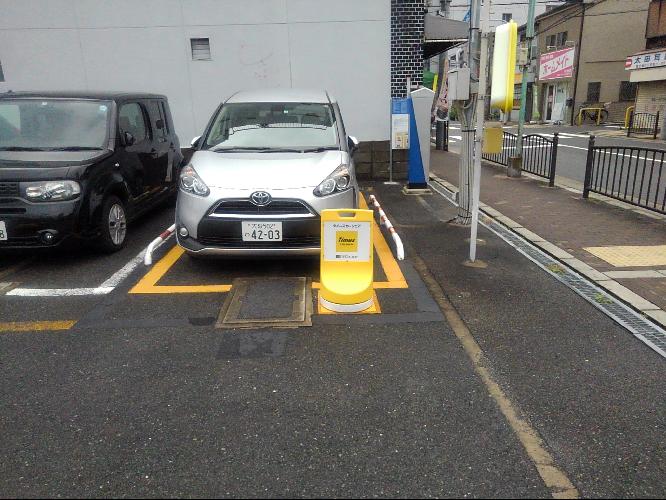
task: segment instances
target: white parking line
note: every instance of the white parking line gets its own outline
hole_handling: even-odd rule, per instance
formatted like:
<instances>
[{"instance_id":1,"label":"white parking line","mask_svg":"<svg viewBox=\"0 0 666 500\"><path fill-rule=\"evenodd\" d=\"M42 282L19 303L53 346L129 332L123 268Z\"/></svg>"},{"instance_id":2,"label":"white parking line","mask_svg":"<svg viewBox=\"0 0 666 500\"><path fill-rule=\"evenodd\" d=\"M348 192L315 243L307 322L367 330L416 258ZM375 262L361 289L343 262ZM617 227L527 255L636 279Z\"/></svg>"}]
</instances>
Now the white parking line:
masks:
<instances>
[{"instance_id":1,"label":"white parking line","mask_svg":"<svg viewBox=\"0 0 666 500\"><path fill-rule=\"evenodd\" d=\"M145 250L143 250L109 278L102 283L99 287L91 288L48 288L44 289L36 288L16 288L10 291L5 295L10 296L33 297L55 297L78 296L101 295L109 294L140 265L143 261Z\"/></svg>"}]
</instances>

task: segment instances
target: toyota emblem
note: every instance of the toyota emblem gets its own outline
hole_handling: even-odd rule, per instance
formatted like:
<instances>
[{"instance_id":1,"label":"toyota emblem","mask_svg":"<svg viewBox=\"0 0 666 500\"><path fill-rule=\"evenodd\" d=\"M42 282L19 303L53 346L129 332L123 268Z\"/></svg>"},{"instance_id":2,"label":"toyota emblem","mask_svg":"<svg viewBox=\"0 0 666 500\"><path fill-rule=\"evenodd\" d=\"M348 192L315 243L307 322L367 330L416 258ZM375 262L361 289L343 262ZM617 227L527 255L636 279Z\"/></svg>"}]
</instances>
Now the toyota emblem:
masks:
<instances>
[{"instance_id":1,"label":"toyota emblem","mask_svg":"<svg viewBox=\"0 0 666 500\"><path fill-rule=\"evenodd\" d=\"M271 202L271 198L270 194L264 191L258 191L251 194L250 200L254 205L259 206L266 206Z\"/></svg>"}]
</instances>

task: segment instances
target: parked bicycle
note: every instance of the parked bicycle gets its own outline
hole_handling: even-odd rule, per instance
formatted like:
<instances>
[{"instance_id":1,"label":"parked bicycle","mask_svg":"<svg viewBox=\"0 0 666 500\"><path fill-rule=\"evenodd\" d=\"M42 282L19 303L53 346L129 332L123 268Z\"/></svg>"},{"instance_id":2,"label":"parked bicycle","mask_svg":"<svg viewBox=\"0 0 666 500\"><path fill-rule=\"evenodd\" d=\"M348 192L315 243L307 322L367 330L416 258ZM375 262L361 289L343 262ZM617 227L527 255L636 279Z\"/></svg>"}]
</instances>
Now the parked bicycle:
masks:
<instances>
[{"instance_id":1,"label":"parked bicycle","mask_svg":"<svg viewBox=\"0 0 666 500\"><path fill-rule=\"evenodd\" d=\"M588 120L597 125L608 121L609 114L608 110L611 102L605 102L602 107L584 104L579 108L578 119L578 125L581 125Z\"/></svg>"}]
</instances>

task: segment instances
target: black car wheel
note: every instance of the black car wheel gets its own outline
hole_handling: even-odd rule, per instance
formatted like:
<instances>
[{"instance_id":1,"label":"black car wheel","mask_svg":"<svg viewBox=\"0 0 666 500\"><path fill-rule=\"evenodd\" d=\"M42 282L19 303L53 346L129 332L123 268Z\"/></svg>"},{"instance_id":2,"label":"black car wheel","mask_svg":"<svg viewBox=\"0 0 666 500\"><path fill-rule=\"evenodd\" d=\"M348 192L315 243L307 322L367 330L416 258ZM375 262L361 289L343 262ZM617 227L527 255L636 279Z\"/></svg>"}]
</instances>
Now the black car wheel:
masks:
<instances>
[{"instance_id":1,"label":"black car wheel","mask_svg":"<svg viewBox=\"0 0 666 500\"><path fill-rule=\"evenodd\" d=\"M104 202L102 211L101 224L100 223L101 236L99 240L99 245L104 252L115 252L121 249L125 245L127 230L127 220L124 203L118 197L114 196L109 196Z\"/></svg>"}]
</instances>

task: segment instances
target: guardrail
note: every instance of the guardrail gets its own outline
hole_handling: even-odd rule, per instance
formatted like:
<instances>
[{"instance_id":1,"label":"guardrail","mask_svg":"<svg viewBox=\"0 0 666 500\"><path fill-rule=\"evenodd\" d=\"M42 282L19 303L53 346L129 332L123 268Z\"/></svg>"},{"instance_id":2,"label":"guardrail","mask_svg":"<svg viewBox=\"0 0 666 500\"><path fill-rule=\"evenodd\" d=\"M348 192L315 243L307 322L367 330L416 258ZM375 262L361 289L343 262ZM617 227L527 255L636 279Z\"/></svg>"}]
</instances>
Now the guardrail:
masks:
<instances>
[{"instance_id":1,"label":"guardrail","mask_svg":"<svg viewBox=\"0 0 666 500\"><path fill-rule=\"evenodd\" d=\"M595 136L590 136L588 150L583 197L588 199L590 191L659 213L666 214L666 172L664 172L666 164L666 150L661 150L650 148L615 146L595 146Z\"/></svg>"},{"instance_id":2,"label":"guardrail","mask_svg":"<svg viewBox=\"0 0 666 500\"><path fill-rule=\"evenodd\" d=\"M559 140L559 134L555 132L552 140L544 136L537 134L531 134L523 137L522 170L537 176L545 178L549 180L549 186L554 186L557 160L557 152ZM511 158L516 156L517 135L504 131L503 133L502 152L494 154L486 154L482 155L483 159L503 165L508 167Z\"/></svg>"},{"instance_id":3,"label":"guardrail","mask_svg":"<svg viewBox=\"0 0 666 500\"><path fill-rule=\"evenodd\" d=\"M627 127L627 137L630 137L632 133L639 134L652 135L654 140L656 139L659 126L659 119L660 113L658 112L655 114L640 112L642 113L636 113L632 111L629 118L629 123Z\"/></svg>"}]
</instances>

